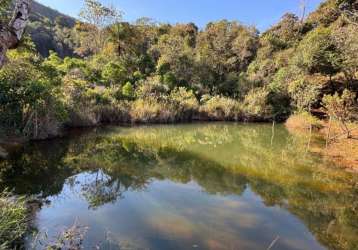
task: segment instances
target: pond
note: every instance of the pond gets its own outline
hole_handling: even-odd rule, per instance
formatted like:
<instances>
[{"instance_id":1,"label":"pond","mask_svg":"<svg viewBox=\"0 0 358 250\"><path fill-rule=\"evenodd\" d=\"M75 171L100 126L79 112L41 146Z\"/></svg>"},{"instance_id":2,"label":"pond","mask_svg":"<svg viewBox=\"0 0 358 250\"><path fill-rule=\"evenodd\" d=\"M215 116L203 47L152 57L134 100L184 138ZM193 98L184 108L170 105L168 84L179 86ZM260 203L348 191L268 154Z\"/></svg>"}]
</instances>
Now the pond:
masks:
<instances>
[{"instance_id":1,"label":"pond","mask_svg":"<svg viewBox=\"0 0 358 250\"><path fill-rule=\"evenodd\" d=\"M88 227L83 244L86 249L173 249L355 249L358 245L358 175L342 171L312 152L311 148L323 146L323 142L300 135L290 134L283 125L221 123L143 126L137 127L105 127L82 132L74 131L65 138L29 144L10 155L8 160L0 162L0 188L13 190L18 194L32 195L49 200L35 213L34 228L54 239L61 231L75 223Z\"/></svg>"}]
</instances>

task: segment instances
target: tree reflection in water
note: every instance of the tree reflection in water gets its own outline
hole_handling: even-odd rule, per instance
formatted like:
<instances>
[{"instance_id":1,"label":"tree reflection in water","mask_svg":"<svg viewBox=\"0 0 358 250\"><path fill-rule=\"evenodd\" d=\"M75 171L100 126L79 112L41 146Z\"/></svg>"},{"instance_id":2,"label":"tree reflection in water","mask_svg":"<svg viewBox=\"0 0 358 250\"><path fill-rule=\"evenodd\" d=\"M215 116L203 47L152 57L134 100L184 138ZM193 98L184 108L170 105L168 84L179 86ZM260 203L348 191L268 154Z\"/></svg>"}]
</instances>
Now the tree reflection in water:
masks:
<instances>
[{"instance_id":1,"label":"tree reflection in water","mask_svg":"<svg viewBox=\"0 0 358 250\"><path fill-rule=\"evenodd\" d=\"M300 219L317 239L328 248L337 249L353 249L358 243L358 192L357 175L329 167L329 163L322 161L319 156L307 153L307 138L290 135L283 127L278 126L272 141L271 125L262 125L213 124L208 125L164 126L129 128L109 128L68 139L61 139L48 143L39 143L30 145L14 154L6 161L0 162L0 188L12 188L18 193L24 193L45 197L60 194L64 185L68 185L86 200L90 209L97 209L106 204L116 203L119 199L123 199L128 191L144 191L155 180L169 180L173 182L185 184L195 181L207 194L241 196L248 188L261 198L267 207L279 206L286 209Z\"/></svg>"}]
</instances>

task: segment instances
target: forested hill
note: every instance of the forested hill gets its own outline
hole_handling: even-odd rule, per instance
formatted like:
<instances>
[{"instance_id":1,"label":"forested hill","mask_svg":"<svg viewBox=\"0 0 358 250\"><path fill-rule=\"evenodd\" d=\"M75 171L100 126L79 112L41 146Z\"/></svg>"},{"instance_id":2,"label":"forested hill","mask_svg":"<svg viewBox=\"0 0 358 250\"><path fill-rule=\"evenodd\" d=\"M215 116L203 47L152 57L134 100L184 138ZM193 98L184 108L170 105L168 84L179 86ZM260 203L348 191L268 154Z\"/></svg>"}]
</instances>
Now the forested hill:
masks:
<instances>
[{"instance_id":1,"label":"forested hill","mask_svg":"<svg viewBox=\"0 0 358 250\"><path fill-rule=\"evenodd\" d=\"M34 21L38 21L42 19L49 19L51 22L56 23L56 20L62 20L64 25L65 23L68 27L72 27L76 24L76 19L67 15L63 14L60 12L44 5L35 1L34 0L31 6L31 20Z\"/></svg>"},{"instance_id":2,"label":"forested hill","mask_svg":"<svg viewBox=\"0 0 358 250\"><path fill-rule=\"evenodd\" d=\"M342 114L337 120L357 121L358 65L358 0L326 0L312 13L304 18L285 13L279 22L261 34L256 28L233 21L223 20L209 23L201 30L194 24L169 24L157 23L145 18L133 23L123 22L119 10L113 10L94 0L85 0L81 18L87 22L80 22L35 3L33 18L28 30L37 47L37 51L13 50L8 53L9 62L0 70L0 130L13 131L34 138L45 138L56 133L65 126L92 126L103 123L142 122L174 122L194 120L281 121L296 113L322 114L320 118ZM103 17L93 18L99 11ZM45 56L40 58L35 56L39 53ZM49 54L49 49L58 52ZM331 110L341 106L341 110Z\"/></svg>"},{"instance_id":3,"label":"forested hill","mask_svg":"<svg viewBox=\"0 0 358 250\"><path fill-rule=\"evenodd\" d=\"M76 19L63 14L49 7L43 5L35 1L34 0L31 9L30 25L27 30L36 46L37 51L44 57L48 56L50 50L57 52L61 57L72 56L74 49L75 45L73 41L73 37L72 30L76 23Z\"/></svg>"}]
</instances>

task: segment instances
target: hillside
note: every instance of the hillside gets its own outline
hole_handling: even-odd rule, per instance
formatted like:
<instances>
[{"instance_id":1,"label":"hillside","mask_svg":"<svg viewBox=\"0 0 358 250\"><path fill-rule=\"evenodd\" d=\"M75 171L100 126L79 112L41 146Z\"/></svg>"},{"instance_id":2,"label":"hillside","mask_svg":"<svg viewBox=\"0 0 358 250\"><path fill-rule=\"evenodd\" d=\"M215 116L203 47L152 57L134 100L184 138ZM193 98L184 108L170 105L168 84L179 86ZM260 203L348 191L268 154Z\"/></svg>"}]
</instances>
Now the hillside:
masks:
<instances>
[{"instance_id":1,"label":"hillside","mask_svg":"<svg viewBox=\"0 0 358 250\"><path fill-rule=\"evenodd\" d=\"M66 21L67 25L71 27L75 26L76 20L76 19L72 17L65 15L60 12L49 7L43 5L35 1L34 1L31 7L32 13L31 19L34 21L39 20L43 18L48 18L51 22L55 23L57 19L61 19L65 21Z\"/></svg>"},{"instance_id":2,"label":"hillside","mask_svg":"<svg viewBox=\"0 0 358 250\"><path fill-rule=\"evenodd\" d=\"M32 7L32 13L30 19L31 21L27 30L36 46L37 51L43 56L48 56L51 49L56 52L62 57L69 56L73 56L73 50L75 46L73 39L72 29L76 23L76 19L63 14L55 10L45 6L35 1L34 0Z\"/></svg>"}]
</instances>

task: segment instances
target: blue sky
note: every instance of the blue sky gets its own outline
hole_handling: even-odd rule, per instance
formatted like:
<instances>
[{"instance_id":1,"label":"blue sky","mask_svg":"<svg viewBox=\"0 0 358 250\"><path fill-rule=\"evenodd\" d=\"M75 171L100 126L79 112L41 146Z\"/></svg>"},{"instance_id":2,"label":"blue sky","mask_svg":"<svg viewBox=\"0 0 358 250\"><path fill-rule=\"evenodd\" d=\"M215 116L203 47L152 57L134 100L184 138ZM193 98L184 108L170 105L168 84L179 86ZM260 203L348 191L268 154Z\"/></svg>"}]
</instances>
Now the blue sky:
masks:
<instances>
[{"instance_id":1,"label":"blue sky","mask_svg":"<svg viewBox=\"0 0 358 250\"><path fill-rule=\"evenodd\" d=\"M304 0L99 0L105 4L111 4L125 12L124 19L128 21L133 21L140 17L150 17L159 22L180 23L195 22L200 28L204 27L208 22L222 19L237 20L245 24L251 25L255 25L259 30L263 31L278 21L283 14L287 12L300 13L300 3ZM76 17L83 3L83 0L38 0L39 2L72 16ZM305 0L309 11L315 10L322 0Z\"/></svg>"}]
</instances>

